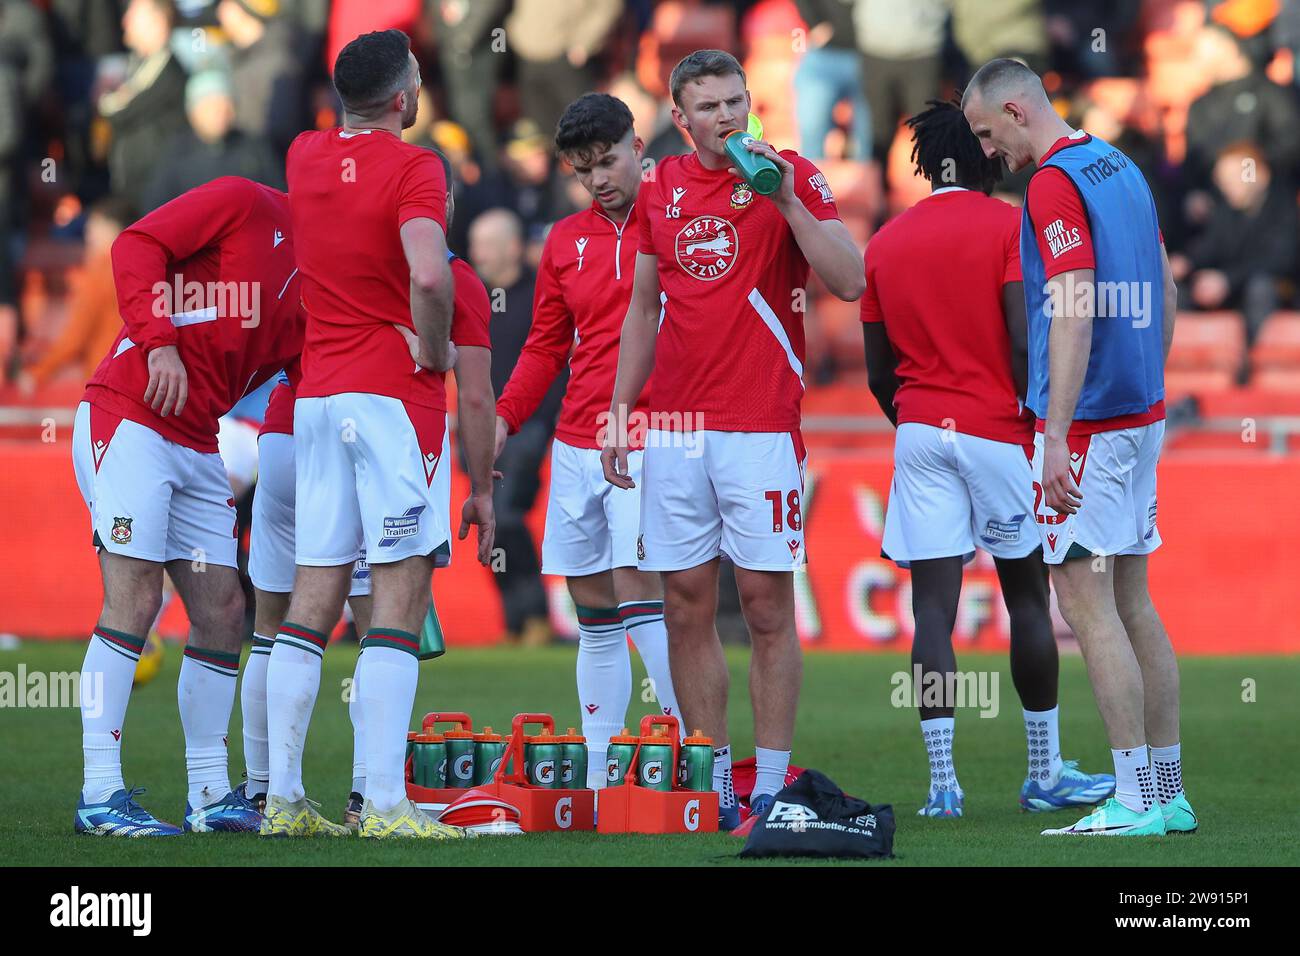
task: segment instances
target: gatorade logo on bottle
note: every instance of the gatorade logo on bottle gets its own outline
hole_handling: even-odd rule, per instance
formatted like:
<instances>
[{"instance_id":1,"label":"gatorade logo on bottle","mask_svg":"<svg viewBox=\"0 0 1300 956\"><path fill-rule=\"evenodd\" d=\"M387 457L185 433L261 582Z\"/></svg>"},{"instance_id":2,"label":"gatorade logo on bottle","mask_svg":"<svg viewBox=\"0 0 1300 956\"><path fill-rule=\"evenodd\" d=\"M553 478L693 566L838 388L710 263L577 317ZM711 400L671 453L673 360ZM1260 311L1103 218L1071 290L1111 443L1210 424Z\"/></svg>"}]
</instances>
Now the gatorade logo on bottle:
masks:
<instances>
[{"instance_id":1,"label":"gatorade logo on bottle","mask_svg":"<svg viewBox=\"0 0 1300 956\"><path fill-rule=\"evenodd\" d=\"M619 761L615 758L607 759L607 769L606 771L607 781L612 782L618 780L619 770Z\"/></svg>"},{"instance_id":2,"label":"gatorade logo on bottle","mask_svg":"<svg viewBox=\"0 0 1300 956\"><path fill-rule=\"evenodd\" d=\"M554 760L546 760L538 763L535 768L535 775L540 784L548 785L553 781L555 773L555 764Z\"/></svg>"},{"instance_id":3,"label":"gatorade logo on bottle","mask_svg":"<svg viewBox=\"0 0 1300 956\"><path fill-rule=\"evenodd\" d=\"M683 823L687 831L694 832L698 829L700 820L700 800L696 799L689 800L684 808Z\"/></svg>"},{"instance_id":4,"label":"gatorade logo on bottle","mask_svg":"<svg viewBox=\"0 0 1300 956\"><path fill-rule=\"evenodd\" d=\"M646 782L650 784L656 784L660 782L663 770L661 761L652 761L645 764L643 771L643 775Z\"/></svg>"},{"instance_id":5,"label":"gatorade logo on bottle","mask_svg":"<svg viewBox=\"0 0 1300 956\"><path fill-rule=\"evenodd\" d=\"M555 807L554 818L558 827L562 829L567 829L571 827L572 821L572 797L564 797L557 801Z\"/></svg>"},{"instance_id":6,"label":"gatorade logo on bottle","mask_svg":"<svg viewBox=\"0 0 1300 956\"><path fill-rule=\"evenodd\" d=\"M454 767L454 774L456 779L465 780L471 779L473 774L473 759L472 754L465 754L457 758Z\"/></svg>"}]
</instances>

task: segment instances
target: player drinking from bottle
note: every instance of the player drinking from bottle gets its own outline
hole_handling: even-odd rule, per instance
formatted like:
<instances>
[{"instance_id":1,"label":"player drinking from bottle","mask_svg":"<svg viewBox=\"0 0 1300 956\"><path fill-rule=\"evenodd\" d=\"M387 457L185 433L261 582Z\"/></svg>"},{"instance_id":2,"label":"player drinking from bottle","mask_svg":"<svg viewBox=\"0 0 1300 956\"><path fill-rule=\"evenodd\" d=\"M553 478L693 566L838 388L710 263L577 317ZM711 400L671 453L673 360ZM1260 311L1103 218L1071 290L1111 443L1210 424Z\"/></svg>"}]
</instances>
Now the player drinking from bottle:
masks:
<instances>
[{"instance_id":1,"label":"player drinking from bottle","mask_svg":"<svg viewBox=\"0 0 1300 956\"><path fill-rule=\"evenodd\" d=\"M817 167L790 150L779 152L757 139L747 148L776 165L780 188L764 197L733 168L723 137L746 128L751 102L740 63L726 51L701 50L684 57L671 74L674 122L693 140L695 153L663 159L636 198L639 241L632 297L623 326L609 440L602 457L607 480L621 488L633 489L626 423L654 369L642 471L640 570L663 572L671 670L684 718L716 741L715 781L724 828L738 824L726 718L728 673L715 627L719 557L730 557L753 646L750 676L758 775L750 807L761 814L782 785L788 765L803 663L794 623L793 571L804 563L801 503L805 454L799 429L804 347L801 307L810 266L834 295L851 302L863 293L861 257L839 216L830 189Z\"/></svg>"},{"instance_id":2,"label":"player drinking from bottle","mask_svg":"<svg viewBox=\"0 0 1300 956\"><path fill-rule=\"evenodd\" d=\"M1064 617L1078 638L1111 745L1116 772L1116 796L1073 826L1043 834L1145 835L1192 831L1198 824L1182 790L1178 719L1178 672L1173 650L1147 589L1147 556L1161 544L1156 525L1156 468L1164 433L1164 365L1174 331L1176 292L1149 188L1134 163L1114 146L1068 126L1054 111L1036 74L1017 61L999 58L981 66L964 94L963 110L987 157L1001 156L1013 171L1034 163L1039 165L1027 188L1020 237L1029 344L1028 406L1037 417L1033 464L1034 512Z\"/></svg>"},{"instance_id":3,"label":"player drinking from bottle","mask_svg":"<svg viewBox=\"0 0 1300 956\"><path fill-rule=\"evenodd\" d=\"M89 383L75 420L73 451L77 482L90 511L105 600L83 664L82 687L95 689L82 700L84 780L73 828L79 833L135 837L181 833L139 806L123 782L121 763L123 725L138 659L161 603L164 567L185 604L191 627L177 686L189 785L183 825L186 831L256 830L263 818L242 794L229 786L226 739L236 686L245 605L237 571L234 500L217 444L218 418L302 351L304 325L286 195L242 178L224 177L184 194L130 226L115 241L112 252L116 293L124 327Z\"/></svg>"},{"instance_id":4,"label":"player drinking from bottle","mask_svg":"<svg viewBox=\"0 0 1300 956\"><path fill-rule=\"evenodd\" d=\"M359 819L361 837L457 838L464 832L437 824L405 798L405 740L418 677L419 630L430 603L430 572L450 548L449 514L434 485L439 468L449 468L445 447L446 403L442 369L481 365L479 380L491 366L487 348L467 348L456 358L450 343L453 282L445 241L446 179L437 155L399 139L416 118L420 76L405 33L389 30L360 36L345 46L334 64L334 83L344 107L343 127L300 134L288 151L286 169L308 321L302 376L295 408L297 574L290 606L274 644L267 678L271 684L281 663L298 690L283 719L304 733L319 682L321 652L347 593L353 565L364 546L372 577L373 611L356 672L366 751L366 800ZM478 395L471 417L461 419L472 491L462 510L461 537L478 524L478 558L488 564L494 525L491 495L492 402ZM298 790L278 795L272 782L264 831L289 835L348 832L324 819ZM413 362L401 326L418 336L418 358ZM270 714L269 735L276 740L275 714Z\"/></svg>"},{"instance_id":5,"label":"player drinking from bottle","mask_svg":"<svg viewBox=\"0 0 1300 956\"><path fill-rule=\"evenodd\" d=\"M534 413L567 360L571 372L552 447L550 488L542 550L543 573L564 575L579 618L577 681L583 731L589 750L587 786L604 787L608 739L623 727L632 689L628 638L634 642L649 674L656 699L664 713L679 716L670 675L660 575L636 569L641 492L620 490L605 482L600 456L617 366L619 336L631 294L638 238L636 199L641 182L642 140L635 133L631 111L623 102L608 94L588 93L569 105L558 123L554 144L593 199L591 207L557 222L549 232L539 265L532 329L497 406L496 447L498 456L506 441ZM634 448L627 454L631 478L640 479L642 451ZM638 415L647 409L644 392L635 404Z\"/></svg>"},{"instance_id":6,"label":"player drinking from bottle","mask_svg":"<svg viewBox=\"0 0 1300 956\"><path fill-rule=\"evenodd\" d=\"M1024 450L1033 440L1033 420L1021 405L1027 379L1025 306L1020 272L1018 210L988 196L1001 177L1001 161L987 158L956 103L932 101L928 109L909 119L916 171L931 183L932 194L887 223L870 239L865 258L866 288L861 307L869 382L882 410L897 427L893 475L882 550L911 573L914 631L912 659L924 675L940 675L948 688L956 669L952 640L964 565L979 546L993 555L1010 620L1012 677L1023 706L1029 762L1019 804L1030 811L1099 803L1115 790L1110 775L1086 775L1060 756L1057 702L1058 659L1049 613L1047 577L1037 533L1025 523L1033 512L1030 465ZM941 706L920 706L921 727L930 763L930 790L920 816L962 816L964 797L953 762L954 702L946 699ZM935 283L929 272L936 260L944 263L946 281Z\"/></svg>"}]
</instances>

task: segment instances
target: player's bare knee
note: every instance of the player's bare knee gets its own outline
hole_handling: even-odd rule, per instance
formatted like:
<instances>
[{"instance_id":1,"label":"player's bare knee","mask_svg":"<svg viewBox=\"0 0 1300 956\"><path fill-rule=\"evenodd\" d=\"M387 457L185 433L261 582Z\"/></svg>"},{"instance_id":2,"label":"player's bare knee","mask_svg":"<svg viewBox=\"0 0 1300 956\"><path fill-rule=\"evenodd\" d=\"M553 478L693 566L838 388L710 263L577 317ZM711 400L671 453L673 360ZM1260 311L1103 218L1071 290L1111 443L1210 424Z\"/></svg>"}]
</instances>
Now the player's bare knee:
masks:
<instances>
[{"instance_id":1,"label":"player's bare knee","mask_svg":"<svg viewBox=\"0 0 1300 956\"><path fill-rule=\"evenodd\" d=\"M615 568L612 573L613 588L619 602L644 601L661 601L665 598L661 575L656 572L643 572L633 568Z\"/></svg>"},{"instance_id":2,"label":"player's bare knee","mask_svg":"<svg viewBox=\"0 0 1300 956\"><path fill-rule=\"evenodd\" d=\"M756 649L765 645L779 644L789 640L794 633L792 609L786 602L771 596L752 597L742 602L743 614Z\"/></svg>"},{"instance_id":3,"label":"player's bare knee","mask_svg":"<svg viewBox=\"0 0 1300 956\"><path fill-rule=\"evenodd\" d=\"M225 652L238 652L241 645L244 625L245 599L237 577L230 575L231 581L228 585L223 581L221 585L207 590L200 599L187 605L191 626L191 644Z\"/></svg>"},{"instance_id":4,"label":"player's bare knee","mask_svg":"<svg viewBox=\"0 0 1300 956\"><path fill-rule=\"evenodd\" d=\"M106 588L98 623L102 626L141 637L147 635L161 608L162 598L160 589L151 594L146 590L127 590Z\"/></svg>"},{"instance_id":5,"label":"player's bare knee","mask_svg":"<svg viewBox=\"0 0 1300 956\"><path fill-rule=\"evenodd\" d=\"M162 568L158 564L105 554L101 556L104 594L99 624L135 635L143 636L149 631L161 608L162 598Z\"/></svg>"}]
</instances>

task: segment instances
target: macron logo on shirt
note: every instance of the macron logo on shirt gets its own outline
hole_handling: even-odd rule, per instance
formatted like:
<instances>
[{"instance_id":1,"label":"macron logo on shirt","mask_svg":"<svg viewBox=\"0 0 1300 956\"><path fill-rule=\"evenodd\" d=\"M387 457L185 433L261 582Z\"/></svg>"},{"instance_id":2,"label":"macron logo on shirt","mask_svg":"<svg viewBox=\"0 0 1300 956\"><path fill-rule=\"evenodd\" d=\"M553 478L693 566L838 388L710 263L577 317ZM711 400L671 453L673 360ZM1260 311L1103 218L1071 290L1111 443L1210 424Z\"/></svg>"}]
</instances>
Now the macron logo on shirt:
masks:
<instances>
[{"instance_id":1,"label":"macron logo on shirt","mask_svg":"<svg viewBox=\"0 0 1300 956\"><path fill-rule=\"evenodd\" d=\"M284 241L284 237L281 231L277 229L274 233L273 240L273 248L277 247Z\"/></svg>"},{"instance_id":2,"label":"macron logo on shirt","mask_svg":"<svg viewBox=\"0 0 1300 956\"><path fill-rule=\"evenodd\" d=\"M1043 231L1044 238L1054 259L1082 244L1082 238L1078 227L1066 228L1062 219L1057 219L1046 227Z\"/></svg>"}]
</instances>

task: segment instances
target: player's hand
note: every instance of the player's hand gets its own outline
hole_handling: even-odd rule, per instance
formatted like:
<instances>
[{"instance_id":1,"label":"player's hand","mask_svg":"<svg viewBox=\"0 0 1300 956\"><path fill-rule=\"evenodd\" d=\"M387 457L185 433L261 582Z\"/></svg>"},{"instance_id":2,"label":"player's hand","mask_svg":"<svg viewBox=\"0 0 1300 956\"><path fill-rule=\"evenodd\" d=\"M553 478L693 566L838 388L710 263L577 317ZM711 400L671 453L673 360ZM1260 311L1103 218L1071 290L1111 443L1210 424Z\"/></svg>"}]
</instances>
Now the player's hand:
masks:
<instances>
[{"instance_id":1,"label":"player's hand","mask_svg":"<svg viewBox=\"0 0 1300 956\"><path fill-rule=\"evenodd\" d=\"M148 356L149 381L143 397L144 403L164 418L173 413L180 416L188 398L187 374L176 346L163 346L153 349Z\"/></svg>"},{"instance_id":2,"label":"player's hand","mask_svg":"<svg viewBox=\"0 0 1300 956\"><path fill-rule=\"evenodd\" d=\"M508 437L508 425L506 421L501 415L496 416L494 455L493 461L497 461L502 453Z\"/></svg>"},{"instance_id":3,"label":"player's hand","mask_svg":"<svg viewBox=\"0 0 1300 956\"><path fill-rule=\"evenodd\" d=\"M1059 514L1076 514L1083 497L1070 470L1070 454L1065 440L1045 438L1042 483L1045 503Z\"/></svg>"},{"instance_id":4,"label":"player's hand","mask_svg":"<svg viewBox=\"0 0 1300 956\"><path fill-rule=\"evenodd\" d=\"M628 455L628 448L624 445L608 445L601 452L601 461L605 479L614 486L625 489L632 489L636 487L635 483L629 474Z\"/></svg>"},{"instance_id":5,"label":"player's hand","mask_svg":"<svg viewBox=\"0 0 1300 956\"><path fill-rule=\"evenodd\" d=\"M476 525L478 538L477 556L479 563L486 567L490 566L494 544L496 523L492 495L488 493L472 494L466 499L462 509L462 519L458 534L458 540L465 540L468 534L470 525Z\"/></svg>"},{"instance_id":6,"label":"player's hand","mask_svg":"<svg viewBox=\"0 0 1300 956\"><path fill-rule=\"evenodd\" d=\"M453 342L447 342L447 358L445 364L441 365L435 362L432 356L421 341L415 358L418 365L427 370L444 373L452 370L455 366L458 359L458 350Z\"/></svg>"},{"instance_id":7,"label":"player's hand","mask_svg":"<svg viewBox=\"0 0 1300 956\"><path fill-rule=\"evenodd\" d=\"M773 162L781 173L782 177L780 187L769 198L780 206L797 202L794 190L794 165L783 157L766 141L756 139L745 145L750 152L761 154ZM729 172L739 178L744 178L739 170L734 167L729 167Z\"/></svg>"},{"instance_id":8,"label":"player's hand","mask_svg":"<svg viewBox=\"0 0 1300 956\"><path fill-rule=\"evenodd\" d=\"M407 346L413 361L419 364L419 358L420 348L418 336L412 331L400 325L393 326L402 336Z\"/></svg>"}]
</instances>

